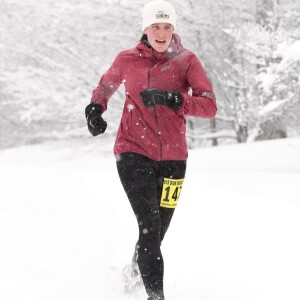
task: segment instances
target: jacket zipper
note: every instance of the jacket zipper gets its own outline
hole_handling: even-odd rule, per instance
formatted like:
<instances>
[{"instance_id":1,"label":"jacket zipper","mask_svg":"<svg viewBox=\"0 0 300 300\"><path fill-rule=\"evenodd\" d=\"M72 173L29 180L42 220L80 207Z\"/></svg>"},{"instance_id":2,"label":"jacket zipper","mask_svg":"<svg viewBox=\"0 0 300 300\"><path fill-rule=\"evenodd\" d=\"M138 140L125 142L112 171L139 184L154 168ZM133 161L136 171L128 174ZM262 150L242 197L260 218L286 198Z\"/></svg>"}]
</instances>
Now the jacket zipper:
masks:
<instances>
[{"instance_id":1,"label":"jacket zipper","mask_svg":"<svg viewBox=\"0 0 300 300\"><path fill-rule=\"evenodd\" d=\"M156 111L156 106L153 106L154 110L155 122L156 122L157 130L157 137L159 145L160 156L160 160L162 160L162 147L161 132L159 124L157 110ZM148 69L148 90L150 87L150 72L151 68L153 68L155 65L154 63L153 67L151 67Z\"/></svg>"}]
</instances>

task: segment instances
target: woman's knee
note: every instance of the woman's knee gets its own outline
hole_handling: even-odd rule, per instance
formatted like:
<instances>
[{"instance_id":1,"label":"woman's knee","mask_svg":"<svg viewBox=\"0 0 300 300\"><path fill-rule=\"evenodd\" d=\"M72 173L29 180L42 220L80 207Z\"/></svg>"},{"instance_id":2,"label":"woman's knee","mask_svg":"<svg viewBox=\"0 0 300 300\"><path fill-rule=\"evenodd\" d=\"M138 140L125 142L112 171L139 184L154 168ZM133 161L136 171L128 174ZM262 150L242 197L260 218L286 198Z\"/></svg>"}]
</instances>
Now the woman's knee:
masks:
<instances>
[{"instance_id":1,"label":"woman's knee","mask_svg":"<svg viewBox=\"0 0 300 300\"><path fill-rule=\"evenodd\" d=\"M143 219L138 220L139 224L139 241L138 243L140 248L138 249L147 249L149 250L154 249L159 250L161 237L160 238L161 232L161 222L159 213L155 214L151 214L151 218L149 218L142 220ZM148 250L143 250L146 251Z\"/></svg>"}]
</instances>

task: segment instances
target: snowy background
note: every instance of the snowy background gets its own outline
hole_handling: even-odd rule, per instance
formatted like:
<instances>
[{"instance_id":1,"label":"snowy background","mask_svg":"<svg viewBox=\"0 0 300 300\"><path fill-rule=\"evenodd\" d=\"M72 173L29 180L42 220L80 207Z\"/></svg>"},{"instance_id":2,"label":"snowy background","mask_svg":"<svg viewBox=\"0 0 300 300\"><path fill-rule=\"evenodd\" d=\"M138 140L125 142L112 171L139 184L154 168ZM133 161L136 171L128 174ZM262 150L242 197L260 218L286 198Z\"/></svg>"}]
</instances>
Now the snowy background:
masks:
<instances>
[{"instance_id":1,"label":"snowy background","mask_svg":"<svg viewBox=\"0 0 300 300\"><path fill-rule=\"evenodd\" d=\"M0 149L18 145L37 144L45 141L78 139L84 142L89 139L84 117L84 109L90 99L92 90L96 87L101 75L109 66L119 51L135 46L141 35L141 9L146 0L0 0L0 117ZM217 97L219 111L217 117L211 121L194 118L188 118L188 139L190 148L197 148L207 146L240 143L250 141L299 136L300 128L300 93L299 89L300 59L300 2L291 0L258 0L254 1L216 0L189 1L171 0L178 11L178 32L182 39L183 45L196 53L202 62L213 85ZM111 99L108 110L104 115L109 125L106 134L103 138L109 142L115 136L124 99L124 91L122 87Z\"/></svg>"},{"instance_id":2,"label":"snowy background","mask_svg":"<svg viewBox=\"0 0 300 300\"><path fill-rule=\"evenodd\" d=\"M1 186L0 207L0 300L28 299L47 300L88 299L135 300L146 299L143 291L132 299L122 294L120 270L130 260L137 237L136 222L117 175L112 149L122 107L124 92L122 88L113 96L105 116L109 128L104 136L93 138L88 132L84 117L84 108L89 102L91 91L119 51L134 46L140 36L140 10L147 1L135 0L38 0L0 0L0 182ZM290 0L275 1L269 0L246 1L222 0L185 1L173 0L178 12L178 31L185 45L199 56L213 84L217 96L219 111L217 117L211 121L192 118L188 118L188 139L190 151L187 174L177 211L163 245L163 250L166 267L165 286L167 299L180 300L239 300L243 299L282 300L300 300L300 242L299 238L300 218L299 182L300 164L300 94L299 85L300 63L300 3Z\"/></svg>"}]
</instances>

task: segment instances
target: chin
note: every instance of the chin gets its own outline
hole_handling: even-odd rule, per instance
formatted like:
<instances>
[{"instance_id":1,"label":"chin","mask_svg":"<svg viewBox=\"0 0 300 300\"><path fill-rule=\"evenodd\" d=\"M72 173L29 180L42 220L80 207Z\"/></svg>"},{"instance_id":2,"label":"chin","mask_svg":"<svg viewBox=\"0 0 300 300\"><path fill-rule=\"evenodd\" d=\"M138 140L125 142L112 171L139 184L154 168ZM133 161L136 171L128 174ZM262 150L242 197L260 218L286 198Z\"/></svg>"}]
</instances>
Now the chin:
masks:
<instances>
[{"instance_id":1,"label":"chin","mask_svg":"<svg viewBox=\"0 0 300 300\"><path fill-rule=\"evenodd\" d=\"M158 52L165 52L168 48L169 47L160 48L162 47L152 47Z\"/></svg>"}]
</instances>

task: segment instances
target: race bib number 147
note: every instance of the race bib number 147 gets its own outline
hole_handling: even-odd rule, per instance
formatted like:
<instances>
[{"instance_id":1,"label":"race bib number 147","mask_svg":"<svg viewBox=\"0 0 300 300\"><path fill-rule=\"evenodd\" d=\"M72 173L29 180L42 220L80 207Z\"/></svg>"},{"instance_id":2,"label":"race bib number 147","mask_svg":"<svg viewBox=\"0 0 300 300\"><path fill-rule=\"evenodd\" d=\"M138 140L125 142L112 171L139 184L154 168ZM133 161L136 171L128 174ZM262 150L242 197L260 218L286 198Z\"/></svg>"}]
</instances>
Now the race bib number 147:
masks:
<instances>
[{"instance_id":1,"label":"race bib number 147","mask_svg":"<svg viewBox=\"0 0 300 300\"><path fill-rule=\"evenodd\" d=\"M161 207L170 208L174 208L178 205L177 204L179 198L183 183L184 179L180 179L164 178L162 193L160 204Z\"/></svg>"}]
</instances>

